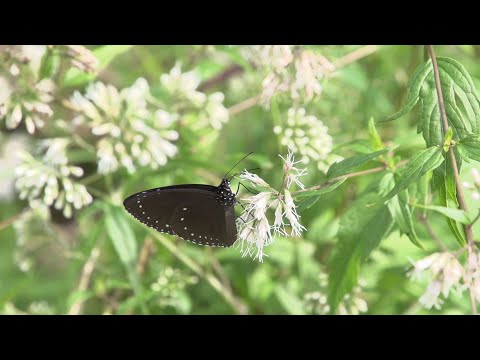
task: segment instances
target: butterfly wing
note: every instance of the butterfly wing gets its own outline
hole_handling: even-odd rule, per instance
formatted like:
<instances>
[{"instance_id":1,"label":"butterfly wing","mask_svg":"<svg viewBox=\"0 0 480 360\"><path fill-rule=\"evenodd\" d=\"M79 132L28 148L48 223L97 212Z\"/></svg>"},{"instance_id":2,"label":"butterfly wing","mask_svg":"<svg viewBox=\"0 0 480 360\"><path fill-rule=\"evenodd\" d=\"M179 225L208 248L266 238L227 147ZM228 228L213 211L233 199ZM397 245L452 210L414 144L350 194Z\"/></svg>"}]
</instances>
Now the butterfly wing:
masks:
<instances>
[{"instance_id":1,"label":"butterfly wing","mask_svg":"<svg viewBox=\"0 0 480 360\"><path fill-rule=\"evenodd\" d=\"M184 239L201 245L229 247L235 242L237 233L235 222L234 206L221 205L217 200L217 188L209 185L177 185L175 186L163 187L145 191L130 196L124 201L124 205L128 212L141 222L161 232L179 236Z\"/></svg>"}]
</instances>

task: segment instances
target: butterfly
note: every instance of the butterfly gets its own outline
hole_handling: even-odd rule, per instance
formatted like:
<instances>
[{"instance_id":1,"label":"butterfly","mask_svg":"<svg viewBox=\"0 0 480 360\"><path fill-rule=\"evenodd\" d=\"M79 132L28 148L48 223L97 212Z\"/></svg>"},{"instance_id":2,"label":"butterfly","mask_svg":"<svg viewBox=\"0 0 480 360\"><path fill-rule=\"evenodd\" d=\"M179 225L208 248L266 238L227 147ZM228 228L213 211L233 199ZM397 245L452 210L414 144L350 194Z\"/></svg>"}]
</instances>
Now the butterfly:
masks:
<instances>
[{"instance_id":1,"label":"butterfly","mask_svg":"<svg viewBox=\"0 0 480 360\"><path fill-rule=\"evenodd\" d=\"M126 210L140 222L160 232L180 237L195 244L219 247L231 247L237 239L236 217L234 208L237 203L236 194L232 192L229 179L227 177L228 173L244 159L252 153L250 153L237 163L224 177L218 186L199 184L185 184L154 188L134 194L125 199L123 203Z\"/></svg>"}]
</instances>

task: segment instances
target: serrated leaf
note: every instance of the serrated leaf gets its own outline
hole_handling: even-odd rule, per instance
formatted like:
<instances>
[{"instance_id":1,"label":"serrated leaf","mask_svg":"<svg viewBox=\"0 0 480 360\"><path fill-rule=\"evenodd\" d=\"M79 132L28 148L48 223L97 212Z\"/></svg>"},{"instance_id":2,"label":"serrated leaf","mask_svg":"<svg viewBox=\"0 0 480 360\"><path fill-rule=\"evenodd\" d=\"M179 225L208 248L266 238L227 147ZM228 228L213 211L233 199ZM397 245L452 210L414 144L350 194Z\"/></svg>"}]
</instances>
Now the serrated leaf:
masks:
<instances>
[{"instance_id":1,"label":"serrated leaf","mask_svg":"<svg viewBox=\"0 0 480 360\"><path fill-rule=\"evenodd\" d=\"M343 160L335 163L331 165L327 173L327 178L332 179L347 174L356 168L367 163L372 160L392 150L397 147L391 147L378 151L368 154L357 155Z\"/></svg>"},{"instance_id":2,"label":"serrated leaf","mask_svg":"<svg viewBox=\"0 0 480 360\"><path fill-rule=\"evenodd\" d=\"M122 209L115 206L106 206L107 210L105 220L105 222L107 233L119 257L123 264L129 267L136 262L137 254L137 245L134 234Z\"/></svg>"},{"instance_id":3,"label":"serrated leaf","mask_svg":"<svg viewBox=\"0 0 480 360\"><path fill-rule=\"evenodd\" d=\"M97 73L101 71L107 67L117 56L129 50L133 45L105 45L93 50L94 57L95 56L99 63L97 70ZM86 73L75 68L72 68L66 72L63 82L63 86L67 87L74 86L80 86L93 80L97 76L94 74Z\"/></svg>"},{"instance_id":4,"label":"serrated leaf","mask_svg":"<svg viewBox=\"0 0 480 360\"><path fill-rule=\"evenodd\" d=\"M480 99L472 79L464 67L454 59L442 57L437 57L440 80L448 123L453 132L453 137L456 141L463 139L471 133L478 134L480 123ZM417 131L422 134L428 147L442 144L444 139L442 126L438 104L438 96L436 90L432 64L430 59L419 67L409 83L409 91L405 107L397 113L384 120L385 121L397 119L409 112L418 102L420 105L420 113Z\"/></svg>"},{"instance_id":5,"label":"serrated leaf","mask_svg":"<svg viewBox=\"0 0 480 360\"><path fill-rule=\"evenodd\" d=\"M480 141L478 140L478 136L474 135L470 135L463 139L458 143L456 144L455 148L458 152L462 159L468 162L471 158L476 161L480 161Z\"/></svg>"},{"instance_id":6,"label":"serrated leaf","mask_svg":"<svg viewBox=\"0 0 480 360\"><path fill-rule=\"evenodd\" d=\"M387 205L391 215L398 227L401 234L405 234L415 246L423 249L423 247L420 243L416 234L412 218L410 207L408 204L408 195L406 190L387 201ZM389 192L395 186L394 174L389 173L384 176L380 182L379 187L380 194L382 195Z\"/></svg>"},{"instance_id":7,"label":"serrated leaf","mask_svg":"<svg viewBox=\"0 0 480 360\"><path fill-rule=\"evenodd\" d=\"M382 239L391 227L392 219L389 211L386 205L380 204L381 196L375 193L369 193L354 202L340 220L340 225L338 233L338 241L330 262L330 267L328 291L328 302L333 313L344 296L351 291L356 284L361 264L380 243ZM370 204L378 204L373 206Z\"/></svg>"},{"instance_id":8,"label":"serrated leaf","mask_svg":"<svg viewBox=\"0 0 480 360\"><path fill-rule=\"evenodd\" d=\"M373 150L377 151L382 149L385 147L377 130L375 126L375 122L372 116L369 120L368 125L370 142L373 149Z\"/></svg>"},{"instance_id":9,"label":"serrated leaf","mask_svg":"<svg viewBox=\"0 0 480 360\"><path fill-rule=\"evenodd\" d=\"M395 120L403 116L414 108L418 101L421 88L425 79L429 74L432 70L429 61L420 66L416 71L412 77L409 82L408 89L408 93L407 97L406 104L401 110L394 114L379 122L383 122Z\"/></svg>"},{"instance_id":10,"label":"serrated leaf","mask_svg":"<svg viewBox=\"0 0 480 360\"><path fill-rule=\"evenodd\" d=\"M277 298L281 304L288 314L293 315L305 315L305 312L303 308L303 304L301 300L294 294L286 289L282 285L278 285L275 290L275 294Z\"/></svg>"},{"instance_id":11,"label":"serrated leaf","mask_svg":"<svg viewBox=\"0 0 480 360\"><path fill-rule=\"evenodd\" d=\"M377 123L381 123L395 120L403 116L412 110L418 102L418 97L413 99L404 106L401 110L394 114L384 119L379 120Z\"/></svg>"},{"instance_id":12,"label":"serrated leaf","mask_svg":"<svg viewBox=\"0 0 480 360\"><path fill-rule=\"evenodd\" d=\"M407 188L411 184L417 181L428 172L433 170L442 164L444 160L444 158L440 147L431 147L416 154L407 164L404 171L396 182L394 187L384 198L385 201L391 198Z\"/></svg>"},{"instance_id":13,"label":"serrated leaf","mask_svg":"<svg viewBox=\"0 0 480 360\"><path fill-rule=\"evenodd\" d=\"M458 209L441 206L427 205L416 204L413 206L421 208L435 211L440 213L451 219L452 219L463 224L471 224L472 220L464 210Z\"/></svg>"},{"instance_id":14,"label":"serrated leaf","mask_svg":"<svg viewBox=\"0 0 480 360\"><path fill-rule=\"evenodd\" d=\"M448 183L445 179L445 166L442 173L438 167L433 173L432 182L432 187L434 186L438 192L438 196L440 204L445 207L448 207L448 202L453 201L457 206L456 199L449 199L448 190L447 192ZM457 222L448 217L446 217L447 224L450 230L459 244L463 247L466 243L466 239L463 227L459 229Z\"/></svg>"}]
</instances>

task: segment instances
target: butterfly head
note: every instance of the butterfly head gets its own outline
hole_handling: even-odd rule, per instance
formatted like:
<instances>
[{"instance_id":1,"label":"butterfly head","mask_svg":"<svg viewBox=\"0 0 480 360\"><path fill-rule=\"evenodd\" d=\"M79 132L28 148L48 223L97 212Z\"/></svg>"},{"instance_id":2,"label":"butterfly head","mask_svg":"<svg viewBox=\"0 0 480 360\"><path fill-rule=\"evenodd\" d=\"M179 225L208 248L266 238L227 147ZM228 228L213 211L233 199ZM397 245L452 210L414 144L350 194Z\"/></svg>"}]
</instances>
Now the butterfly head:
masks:
<instances>
[{"instance_id":1,"label":"butterfly head","mask_svg":"<svg viewBox=\"0 0 480 360\"><path fill-rule=\"evenodd\" d=\"M217 201L222 205L227 206L234 205L236 202L235 194L231 191L230 185L230 181L229 180L224 178L219 186L218 185L217 192Z\"/></svg>"}]
</instances>

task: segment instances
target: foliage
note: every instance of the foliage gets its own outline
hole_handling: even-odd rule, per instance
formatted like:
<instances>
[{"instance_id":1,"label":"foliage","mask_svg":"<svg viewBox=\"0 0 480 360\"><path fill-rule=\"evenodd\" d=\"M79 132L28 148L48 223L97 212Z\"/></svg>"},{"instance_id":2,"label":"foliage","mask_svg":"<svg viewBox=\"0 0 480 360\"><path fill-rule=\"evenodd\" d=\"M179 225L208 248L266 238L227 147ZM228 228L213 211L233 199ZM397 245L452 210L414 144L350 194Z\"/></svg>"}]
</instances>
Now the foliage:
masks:
<instances>
[{"instance_id":1,"label":"foliage","mask_svg":"<svg viewBox=\"0 0 480 360\"><path fill-rule=\"evenodd\" d=\"M432 59L423 59L423 46L312 46L292 45L232 46L157 46L1 45L0 50L0 306L0 314L388 314L472 313L480 299L480 266L478 214L480 195L480 172L476 169L480 156L480 75L478 46L435 47L439 83ZM233 188L242 183L237 198L244 206L237 208L239 239L231 249L201 247L154 231L135 221L122 206L123 199L137 191L180 183L201 183L218 185L228 169L251 150L255 152L234 170ZM441 88L448 130L444 128L437 87Z\"/></svg>"}]
</instances>

